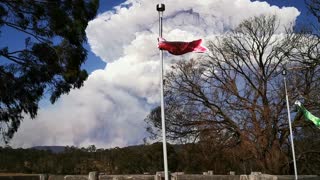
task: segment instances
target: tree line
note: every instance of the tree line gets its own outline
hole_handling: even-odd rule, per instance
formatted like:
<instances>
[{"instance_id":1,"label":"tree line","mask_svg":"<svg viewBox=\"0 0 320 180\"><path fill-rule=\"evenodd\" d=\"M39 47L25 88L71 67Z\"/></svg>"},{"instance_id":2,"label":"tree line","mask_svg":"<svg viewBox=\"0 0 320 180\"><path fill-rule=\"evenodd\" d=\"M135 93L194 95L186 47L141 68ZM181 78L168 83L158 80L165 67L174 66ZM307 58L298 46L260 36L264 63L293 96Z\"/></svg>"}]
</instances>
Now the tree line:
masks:
<instances>
[{"instance_id":1,"label":"tree line","mask_svg":"<svg viewBox=\"0 0 320 180\"><path fill-rule=\"evenodd\" d=\"M25 149L13 149L10 147L0 147L0 173L28 173L69 174L87 174L92 171L97 171L108 174L142 174L146 173L153 174L163 170L163 162L162 143L156 143L120 148L102 149L98 149L93 145L86 148L80 148L67 146L63 152L55 153L49 150ZM249 174L253 171L260 171L266 173L271 173L262 170L256 162L248 160L246 156L241 156L245 152L238 152L239 149L229 149L225 147L205 141L201 141L196 143L191 143L176 145L167 143L168 151L169 172L181 172L198 174L212 170L214 174L227 174L231 171L235 171L238 174ZM300 137L296 140L298 159L297 163L299 174L320 174L319 163L320 165L320 157L319 153L309 154L304 154L306 149L310 150L315 148L319 149L320 145L315 143L310 143L308 138ZM285 161L277 163L282 166L282 170L281 174L292 174L292 170L291 164Z\"/></svg>"}]
</instances>

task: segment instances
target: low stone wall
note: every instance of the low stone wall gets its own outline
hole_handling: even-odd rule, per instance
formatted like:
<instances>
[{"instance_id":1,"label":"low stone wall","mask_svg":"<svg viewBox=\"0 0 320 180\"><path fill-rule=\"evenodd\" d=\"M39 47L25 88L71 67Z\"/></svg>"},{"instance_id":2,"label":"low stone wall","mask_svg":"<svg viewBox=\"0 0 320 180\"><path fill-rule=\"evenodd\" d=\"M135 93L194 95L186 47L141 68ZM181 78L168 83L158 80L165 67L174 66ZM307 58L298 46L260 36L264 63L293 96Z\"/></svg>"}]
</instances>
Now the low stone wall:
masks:
<instances>
[{"instance_id":1,"label":"low stone wall","mask_svg":"<svg viewBox=\"0 0 320 180\"><path fill-rule=\"evenodd\" d=\"M64 180L65 176L66 175L49 175L48 178L48 180ZM47 179L42 179L45 180Z\"/></svg>"},{"instance_id":2,"label":"low stone wall","mask_svg":"<svg viewBox=\"0 0 320 180\"><path fill-rule=\"evenodd\" d=\"M153 175L100 175L99 178L99 180L154 180L155 178L155 176Z\"/></svg>"},{"instance_id":3,"label":"low stone wall","mask_svg":"<svg viewBox=\"0 0 320 180\"><path fill-rule=\"evenodd\" d=\"M240 175L198 175L186 174L182 174L184 175L180 175L172 176L171 180L238 180L240 179Z\"/></svg>"},{"instance_id":4,"label":"low stone wall","mask_svg":"<svg viewBox=\"0 0 320 180\"><path fill-rule=\"evenodd\" d=\"M293 175L276 175L262 174L258 174L256 175L240 175L240 180L294 180L295 178L295 176ZM319 176L315 175L301 175L297 177L299 178L297 179L302 180L319 180L320 178Z\"/></svg>"},{"instance_id":5,"label":"low stone wall","mask_svg":"<svg viewBox=\"0 0 320 180\"><path fill-rule=\"evenodd\" d=\"M88 180L88 175L66 175L64 178L64 180Z\"/></svg>"},{"instance_id":6,"label":"low stone wall","mask_svg":"<svg viewBox=\"0 0 320 180\"><path fill-rule=\"evenodd\" d=\"M38 174L40 175L35 174L27 175L29 174L16 175L14 174L0 175L0 180L160 180L164 179L163 172L159 172L155 175L108 175L100 174L97 172L90 172L89 175L52 175ZM171 180L294 180L294 175L271 175L258 173L254 173L250 175L233 175L235 173L230 173L231 175L214 175L211 171L209 174L205 173L205 175L195 174L185 174L182 172L177 173L171 173ZM320 177L315 175L299 175L298 180L320 180Z\"/></svg>"},{"instance_id":7,"label":"low stone wall","mask_svg":"<svg viewBox=\"0 0 320 180\"><path fill-rule=\"evenodd\" d=\"M298 175L298 179L301 180L320 180L320 177L316 175ZM277 178L277 180L294 180L294 176L292 175L275 175Z\"/></svg>"}]
</instances>

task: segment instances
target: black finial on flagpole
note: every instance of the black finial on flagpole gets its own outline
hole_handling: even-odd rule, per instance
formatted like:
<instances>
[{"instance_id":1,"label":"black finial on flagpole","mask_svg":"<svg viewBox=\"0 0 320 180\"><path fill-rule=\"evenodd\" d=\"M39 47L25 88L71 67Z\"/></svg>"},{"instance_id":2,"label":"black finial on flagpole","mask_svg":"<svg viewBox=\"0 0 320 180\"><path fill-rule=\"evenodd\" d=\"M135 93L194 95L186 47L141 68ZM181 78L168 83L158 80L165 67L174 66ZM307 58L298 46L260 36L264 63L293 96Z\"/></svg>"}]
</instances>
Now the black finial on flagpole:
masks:
<instances>
[{"instance_id":1,"label":"black finial on flagpole","mask_svg":"<svg viewBox=\"0 0 320 180\"><path fill-rule=\"evenodd\" d=\"M157 4L156 9L157 7L157 11L161 12L165 11L165 5L163 4Z\"/></svg>"}]
</instances>

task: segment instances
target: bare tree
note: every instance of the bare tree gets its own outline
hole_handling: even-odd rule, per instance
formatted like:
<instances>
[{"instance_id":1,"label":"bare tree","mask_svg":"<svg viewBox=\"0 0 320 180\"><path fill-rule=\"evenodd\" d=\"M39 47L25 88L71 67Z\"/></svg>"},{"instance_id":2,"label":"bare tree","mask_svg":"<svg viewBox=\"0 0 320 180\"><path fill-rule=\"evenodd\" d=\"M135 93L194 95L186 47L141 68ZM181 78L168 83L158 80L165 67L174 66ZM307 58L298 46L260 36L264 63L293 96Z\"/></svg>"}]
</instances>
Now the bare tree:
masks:
<instances>
[{"instance_id":1,"label":"bare tree","mask_svg":"<svg viewBox=\"0 0 320 180\"><path fill-rule=\"evenodd\" d=\"M279 174L288 172L291 162L290 150L288 142L288 123L286 111L282 71L284 63L290 66L299 66L304 58L298 50L301 46L301 41L305 36L301 34L295 34L288 31L285 35L276 33L280 24L275 16L260 16L243 21L235 30L213 40L209 45L210 55L194 60L180 62L173 66L171 72L167 74L165 87L166 115L167 130L170 138L203 141L208 141L229 149L238 162L245 164L250 164L258 170L263 172ZM148 130L156 134L160 126L160 120L159 109L154 109L145 120L151 124ZM292 83L289 87L291 101L300 96L295 87ZM309 95L311 90L304 83L299 86L299 91ZM312 79L319 81L319 75L311 72ZM287 78L291 81L295 79L296 74L290 73ZM293 56L300 59L288 63ZM295 126L301 126L297 122ZM320 82L311 82L315 84Z\"/></svg>"}]
</instances>

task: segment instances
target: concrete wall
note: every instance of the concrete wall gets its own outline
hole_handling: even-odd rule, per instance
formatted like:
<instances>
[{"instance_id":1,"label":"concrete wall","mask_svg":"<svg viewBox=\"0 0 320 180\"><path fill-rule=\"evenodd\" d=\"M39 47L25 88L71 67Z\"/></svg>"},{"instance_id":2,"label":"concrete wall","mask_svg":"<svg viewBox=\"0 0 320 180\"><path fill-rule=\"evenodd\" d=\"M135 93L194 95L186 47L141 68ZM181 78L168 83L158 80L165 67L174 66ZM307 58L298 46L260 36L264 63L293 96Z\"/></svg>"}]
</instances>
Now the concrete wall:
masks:
<instances>
[{"instance_id":1,"label":"concrete wall","mask_svg":"<svg viewBox=\"0 0 320 180\"><path fill-rule=\"evenodd\" d=\"M295 175L274 175L262 174L258 174L256 175L240 175L240 180L294 180ZM297 179L302 180L320 180L320 177L315 175L301 175L297 177L299 178Z\"/></svg>"},{"instance_id":2,"label":"concrete wall","mask_svg":"<svg viewBox=\"0 0 320 180\"><path fill-rule=\"evenodd\" d=\"M99 180L130 180L128 179L133 180L154 180L154 175L100 175L99 178Z\"/></svg>"},{"instance_id":3,"label":"concrete wall","mask_svg":"<svg viewBox=\"0 0 320 180\"><path fill-rule=\"evenodd\" d=\"M0 180L130 180L160 180L165 179L161 175L157 174L158 175L106 175L100 174L96 172L92 172L88 175L46 175L42 174L38 175L37 174L31 175L0 175ZM258 173L249 175L203 175L191 174L175 173L171 173L171 180L294 180L294 176L290 175L271 175ZM298 179L301 180L320 180L320 177L315 175L300 175Z\"/></svg>"},{"instance_id":4,"label":"concrete wall","mask_svg":"<svg viewBox=\"0 0 320 180\"><path fill-rule=\"evenodd\" d=\"M65 175L49 175L48 179L47 180L64 180ZM47 179L43 179L45 180Z\"/></svg>"},{"instance_id":5,"label":"concrete wall","mask_svg":"<svg viewBox=\"0 0 320 180\"><path fill-rule=\"evenodd\" d=\"M298 175L298 179L301 180L320 180L320 177L316 175ZM292 175L277 175L275 176L279 179L276 180L294 180L294 176Z\"/></svg>"},{"instance_id":6,"label":"concrete wall","mask_svg":"<svg viewBox=\"0 0 320 180\"><path fill-rule=\"evenodd\" d=\"M183 175L177 175L172 177L172 180L238 180L240 179L240 175L195 175L189 174L185 174Z\"/></svg>"},{"instance_id":7,"label":"concrete wall","mask_svg":"<svg viewBox=\"0 0 320 180\"><path fill-rule=\"evenodd\" d=\"M88 175L66 175L64 178L64 180L88 180Z\"/></svg>"}]
</instances>

